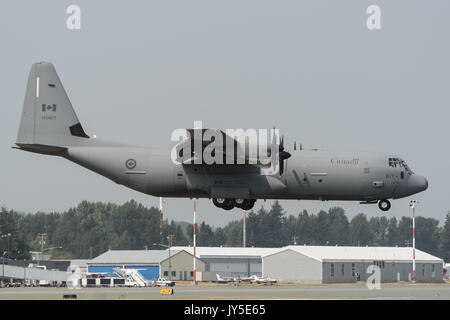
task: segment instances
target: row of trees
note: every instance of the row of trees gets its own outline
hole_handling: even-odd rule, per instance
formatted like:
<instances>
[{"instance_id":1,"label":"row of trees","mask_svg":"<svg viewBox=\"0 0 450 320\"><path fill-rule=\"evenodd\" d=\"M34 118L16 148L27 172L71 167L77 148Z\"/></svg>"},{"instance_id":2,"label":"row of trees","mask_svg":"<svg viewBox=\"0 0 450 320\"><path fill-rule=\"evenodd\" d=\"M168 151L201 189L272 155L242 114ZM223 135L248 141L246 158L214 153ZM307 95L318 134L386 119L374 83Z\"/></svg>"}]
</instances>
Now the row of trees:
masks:
<instances>
[{"instance_id":1,"label":"row of trees","mask_svg":"<svg viewBox=\"0 0 450 320\"><path fill-rule=\"evenodd\" d=\"M53 258L92 258L108 250L159 248L153 244L163 241L167 246L167 234L175 235L174 245L192 245L193 224L165 220L163 227L163 235L160 234L160 214L157 208L147 208L133 200L120 205L105 203L92 203L85 201L64 213L48 213L22 214L2 208L0 219L0 248L8 257L22 259L29 258L29 251L41 251L41 246L39 234L46 233L45 247L63 247L51 251ZM411 246L412 218L404 217L398 220L394 217L388 218L384 216L368 218L365 214L361 213L349 220L342 208L336 207L313 214L304 210L295 216L286 214L279 202L275 202L269 210L262 208L248 213L246 235L247 246L264 247L279 247L291 244L355 246ZM439 221L432 218L416 217L416 240L417 248L450 261L450 212L443 226L439 226ZM243 239L243 220L230 222L226 227L214 228L204 222L197 226L197 246L241 246Z\"/></svg>"}]
</instances>

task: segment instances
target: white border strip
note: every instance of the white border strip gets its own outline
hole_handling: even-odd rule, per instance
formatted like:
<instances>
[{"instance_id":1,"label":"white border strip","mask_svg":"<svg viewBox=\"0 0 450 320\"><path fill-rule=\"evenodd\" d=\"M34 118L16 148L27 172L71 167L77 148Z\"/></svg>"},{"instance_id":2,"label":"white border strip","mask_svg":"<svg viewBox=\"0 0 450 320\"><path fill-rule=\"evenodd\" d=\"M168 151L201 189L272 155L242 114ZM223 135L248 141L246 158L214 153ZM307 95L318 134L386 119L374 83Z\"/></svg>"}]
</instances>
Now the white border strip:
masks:
<instances>
[{"instance_id":1,"label":"white border strip","mask_svg":"<svg viewBox=\"0 0 450 320\"><path fill-rule=\"evenodd\" d=\"M40 79L38 76L36 79L36 97L39 98L39 89Z\"/></svg>"}]
</instances>

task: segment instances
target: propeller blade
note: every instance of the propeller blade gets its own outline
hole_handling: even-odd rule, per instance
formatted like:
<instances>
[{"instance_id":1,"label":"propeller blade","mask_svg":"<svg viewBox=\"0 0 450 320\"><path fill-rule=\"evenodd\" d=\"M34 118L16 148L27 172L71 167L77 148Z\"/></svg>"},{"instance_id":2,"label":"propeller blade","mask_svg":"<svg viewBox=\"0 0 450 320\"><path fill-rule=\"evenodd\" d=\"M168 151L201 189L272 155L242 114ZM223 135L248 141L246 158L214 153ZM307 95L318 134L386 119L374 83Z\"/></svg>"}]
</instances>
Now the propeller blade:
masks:
<instances>
[{"instance_id":1,"label":"propeller blade","mask_svg":"<svg viewBox=\"0 0 450 320\"><path fill-rule=\"evenodd\" d=\"M280 158L280 165L279 163L280 167L279 171L280 173L280 177L284 172L284 160Z\"/></svg>"}]
</instances>

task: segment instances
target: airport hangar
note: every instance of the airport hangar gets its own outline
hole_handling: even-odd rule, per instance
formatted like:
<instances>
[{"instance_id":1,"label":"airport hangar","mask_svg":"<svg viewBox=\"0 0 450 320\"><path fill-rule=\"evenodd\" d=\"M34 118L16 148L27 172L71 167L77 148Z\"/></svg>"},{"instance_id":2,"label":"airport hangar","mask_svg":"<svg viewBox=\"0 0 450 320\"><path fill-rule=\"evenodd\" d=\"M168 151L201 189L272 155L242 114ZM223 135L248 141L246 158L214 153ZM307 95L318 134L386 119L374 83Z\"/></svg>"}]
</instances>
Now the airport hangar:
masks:
<instances>
[{"instance_id":1,"label":"airport hangar","mask_svg":"<svg viewBox=\"0 0 450 320\"><path fill-rule=\"evenodd\" d=\"M216 273L223 277L245 277L254 275L273 278L282 281L325 283L335 283L355 282L359 273L359 280L364 281L372 274L367 274L367 268L372 265L380 266L381 282L412 281L412 247L361 247L327 246L288 246L281 248L205 247L196 247L197 265L197 281L216 281ZM111 276L114 268L120 267L140 269L141 273L148 281L158 277L166 277L175 280L193 280L193 247L171 247L171 277L169 277L169 250L110 250L88 262L88 273L107 273ZM443 260L416 249L416 281L429 282L441 282L443 278Z\"/></svg>"},{"instance_id":2,"label":"airport hangar","mask_svg":"<svg viewBox=\"0 0 450 320\"><path fill-rule=\"evenodd\" d=\"M357 281L357 274L361 275L358 280L366 281L374 272L367 273L367 268L372 265L378 266L380 270L381 282L412 281L412 265L413 249L409 247L363 247L317 246L287 246L273 253L262 257L262 269L263 275L280 280L305 282L336 283L353 282ZM415 249L416 261L416 282L443 282L443 260L422 251Z\"/></svg>"},{"instance_id":3,"label":"airport hangar","mask_svg":"<svg viewBox=\"0 0 450 320\"><path fill-rule=\"evenodd\" d=\"M114 272L114 268L123 268L138 269L145 280L152 280L164 277L171 280L193 280L193 255L183 250L177 250L171 249L169 254L169 250L110 250L87 262L88 273L93 274L102 274L107 277L114 277L118 276ZM205 270L205 263L201 259L197 258L196 263L197 270L201 272Z\"/></svg>"}]
</instances>

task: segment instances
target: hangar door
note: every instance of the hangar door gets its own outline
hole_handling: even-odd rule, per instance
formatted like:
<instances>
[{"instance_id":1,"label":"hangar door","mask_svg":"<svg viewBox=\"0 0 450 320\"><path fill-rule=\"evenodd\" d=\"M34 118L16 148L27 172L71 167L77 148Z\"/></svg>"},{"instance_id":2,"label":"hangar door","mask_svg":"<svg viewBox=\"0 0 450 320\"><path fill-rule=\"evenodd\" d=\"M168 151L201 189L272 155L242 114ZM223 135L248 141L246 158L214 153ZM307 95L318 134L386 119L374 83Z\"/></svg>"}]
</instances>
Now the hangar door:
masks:
<instances>
[{"instance_id":1,"label":"hangar door","mask_svg":"<svg viewBox=\"0 0 450 320\"><path fill-rule=\"evenodd\" d=\"M234 272L243 273L247 273L248 271L248 264L246 263L227 263L223 262L225 263L211 263L210 266L210 271L213 272L229 272L233 273Z\"/></svg>"},{"instance_id":2,"label":"hangar door","mask_svg":"<svg viewBox=\"0 0 450 320\"><path fill-rule=\"evenodd\" d=\"M261 275L262 271L262 264L261 262L257 263L258 262L252 262L254 263L250 263L250 274L253 275Z\"/></svg>"}]
</instances>

